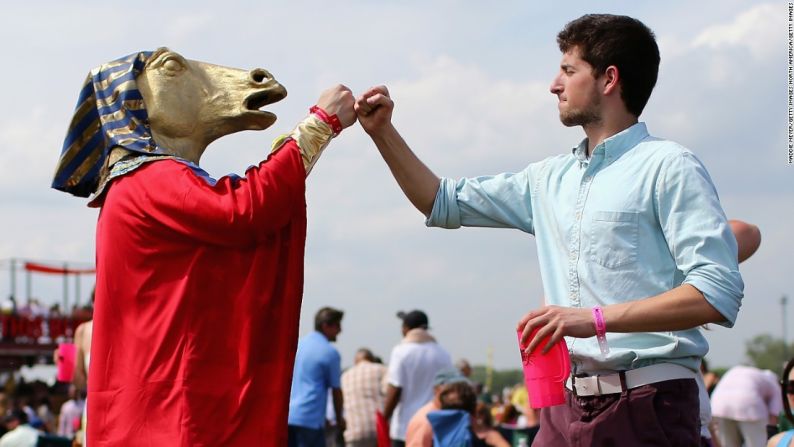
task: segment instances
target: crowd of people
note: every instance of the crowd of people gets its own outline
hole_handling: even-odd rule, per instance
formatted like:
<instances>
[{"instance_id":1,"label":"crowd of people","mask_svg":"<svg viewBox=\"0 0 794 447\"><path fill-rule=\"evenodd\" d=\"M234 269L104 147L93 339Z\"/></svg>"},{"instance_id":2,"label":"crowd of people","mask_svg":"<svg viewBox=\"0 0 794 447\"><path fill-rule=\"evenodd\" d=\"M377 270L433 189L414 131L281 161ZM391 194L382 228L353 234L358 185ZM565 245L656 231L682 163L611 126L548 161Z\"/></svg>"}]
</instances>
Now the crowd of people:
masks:
<instances>
[{"instance_id":1,"label":"crowd of people","mask_svg":"<svg viewBox=\"0 0 794 447\"><path fill-rule=\"evenodd\" d=\"M429 318L421 309L397 313L403 338L385 362L366 347L357 350L351 367L342 370L340 353L332 346L342 331L343 311L326 306L316 313L314 330L301 339L298 345L291 392L289 419L289 446L382 447L386 438L391 446L428 447L436 445L453 445L449 439L465 439L469 446L530 446L540 427L539 412L531 406L526 387L521 382L502 390L488 390L472 378L472 367L464 358L453 363L450 355L430 333ZM703 444L719 447L787 446L792 437L786 429L794 428L794 423L785 417L784 401L790 409L794 398L794 385L777 377L770 371L742 365L731 368L721 376L710 370L704 360L701 367L703 389L707 396L705 402L710 411L701 417ZM76 335L77 356L83 366L76 368L72 384L57 383L51 387L41 382L15 382L12 375L0 400L0 447L48 445L83 445L82 430L84 424L87 370L86 351L90 347L91 327L89 323L80 327ZM44 438L50 444L37 444Z\"/></svg>"},{"instance_id":2,"label":"crowd of people","mask_svg":"<svg viewBox=\"0 0 794 447\"><path fill-rule=\"evenodd\" d=\"M53 386L39 380L28 383L18 374L9 374L0 401L0 415L4 415L0 427L0 447L80 447L85 445L86 404L88 367L92 334L91 307L85 309L88 320L79 324L70 338L65 340L73 343L74 349L61 351L61 344L53 353L52 358L59 370L52 379L63 379L66 374L72 381L61 381L53 380ZM65 359L66 355L74 356L74 359ZM65 368L69 372L64 374L60 370Z\"/></svg>"},{"instance_id":3,"label":"crowd of people","mask_svg":"<svg viewBox=\"0 0 794 447\"><path fill-rule=\"evenodd\" d=\"M46 305L38 298L32 297L20 303L13 295L9 295L6 299L0 302L0 314L7 315L12 315L31 319L40 318L56 318L67 317L81 320L90 319L91 311L91 306L87 304L83 305L72 305L70 310L64 311L59 303L54 303L50 305Z\"/></svg>"},{"instance_id":4,"label":"crowd of people","mask_svg":"<svg viewBox=\"0 0 794 447\"><path fill-rule=\"evenodd\" d=\"M377 445L377 416L389 408L390 436L398 443L410 446L433 446L433 430L426 416L433 411L449 409L465 410L470 416L472 438L483 439L484 445L508 446L513 437L531 442L537 428L537 414L529 405L526 388L519 384L494 395L471 379L472 369L467 360L459 359L453 366L451 357L429 332L429 317L421 310L398 313L404 339L391 354L386 365L366 347L356 352L353 365L342 372L340 355L331 344L341 332L343 311L327 307L318 311L315 317L315 330L302 339L298 346L290 404L290 440L301 446L333 445L361 447ZM40 381L28 383L11 375L6 386L9 395L0 397L0 414L4 415L0 428L0 446L37 446L40 438L49 440L47 445L84 445L83 430L86 399L88 359L92 334L91 321L78 326L73 342L77 345L72 383L59 382L51 387ZM56 351L56 364L60 357Z\"/></svg>"},{"instance_id":5,"label":"crowd of people","mask_svg":"<svg viewBox=\"0 0 794 447\"><path fill-rule=\"evenodd\" d=\"M0 441L1 447L72 446L76 435L81 427L85 403L85 390L78 390L74 385L62 382L49 385L41 381L26 382L23 378L17 378L11 375L5 383L4 391L0 393Z\"/></svg>"},{"instance_id":6,"label":"crowd of people","mask_svg":"<svg viewBox=\"0 0 794 447\"><path fill-rule=\"evenodd\" d=\"M340 356L332 344L342 331L343 311L327 307L317 311L314 330L299 342L290 403L290 447L332 446L337 447L383 447L385 438L390 446L427 447L438 445L470 445L509 446L530 445L540 429L539 411L532 407L527 390L523 383L501 390L488 390L471 378L472 368L464 358L453 364L449 354L430 333L428 316L421 310L398 313L403 339L393 349L386 363L367 348L357 350L352 366L343 371L340 365ZM787 429L794 427L785 414L782 395L794 399L794 384L790 385L770 371L743 365L732 367L721 377L709 369L704 359L698 380L705 396L698 403L701 416L701 446L723 447L788 446L779 443ZM449 436L458 436L467 443L450 443ZM444 410L456 410L451 416ZM450 424L456 431L450 435ZM451 424L450 418L461 419ZM322 347L319 355L316 345Z\"/></svg>"},{"instance_id":7,"label":"crowd of people","mask_svg":"<svg viewBox=\"0 0 794 447\"><path fill-rule=\"evenodd\" d=\"M557 98L560 123L583 128L584 138L574 147L513 173L458 179L437 177L413 152L391 121L395 103L386 86L374 86L357 96L341 84L324 91L305 119L273 143L271 156L239 177L211 178L198 164L210 141L239 130L268 128L275 117L258 109L285 97L286 91L265 69L239 70L191 61L166 48L139 52L94 68L86 79L51 186L91 200L89 205L103 208L97 223L97 304L89 381L87 442L104 446L225 445L315 446L343 442L357 447L386 442L394 447L430 444L443 446L529 444L556 447L575 445L696 445L730 447L735 439L754 440L756 424L744 424L737 412L716 402L734 375L713 390L716 435L708 430L712 407L698 369L709 348L700 326L735 324L745 289L738 265L761 240L742 233L753 225L727 220L710 175L695 153L675 142L653 136L640 118L656 84L661 58L654 33L636 18L609 14L589 14L570 21L556 36L562 59L548 91ZM398 314L403 337L383 366L364 348L351 369L342 374L340 354L332 345L342 329L343 311L325 307L316 314L314 330L297 342L303 284L306 225L306 179L332 138L357 123L367 133L409 201L425 216L427 226L454 229L464 226L516 229L535 237L544 294L544 305L530 311L516 324L526 356L568 338L571 369L564 403L533 413L525 402L511 406L478 401L475 387L431 332L428 315L418 310ZM523 401L520 389L510 400Z\"/></svg>"}]
</instances>

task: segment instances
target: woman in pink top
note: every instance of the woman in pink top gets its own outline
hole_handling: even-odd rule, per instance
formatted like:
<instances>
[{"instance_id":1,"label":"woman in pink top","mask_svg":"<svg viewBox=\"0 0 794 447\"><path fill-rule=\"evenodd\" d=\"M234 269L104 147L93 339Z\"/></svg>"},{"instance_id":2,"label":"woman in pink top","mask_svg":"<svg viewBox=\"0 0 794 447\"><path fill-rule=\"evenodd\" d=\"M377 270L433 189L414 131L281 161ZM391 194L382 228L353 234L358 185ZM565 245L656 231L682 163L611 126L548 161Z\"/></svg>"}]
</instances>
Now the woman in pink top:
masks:
<instances>
[{"instance_id":1,"label":"woman in pink top","mask_svg":"<svg viewBox=\"0 0 794 447\"><path fill-rule=\"evenodd\" d=\"M725 373L715 389L711 397L712 415L717 424L717 435L723 447L741 446L743 440L746 447L762 447L766 445L767 439L766 424L775 425L783 406L776 375L770 371L747 366L736 366Z\"/></svg>"}]
</instances>

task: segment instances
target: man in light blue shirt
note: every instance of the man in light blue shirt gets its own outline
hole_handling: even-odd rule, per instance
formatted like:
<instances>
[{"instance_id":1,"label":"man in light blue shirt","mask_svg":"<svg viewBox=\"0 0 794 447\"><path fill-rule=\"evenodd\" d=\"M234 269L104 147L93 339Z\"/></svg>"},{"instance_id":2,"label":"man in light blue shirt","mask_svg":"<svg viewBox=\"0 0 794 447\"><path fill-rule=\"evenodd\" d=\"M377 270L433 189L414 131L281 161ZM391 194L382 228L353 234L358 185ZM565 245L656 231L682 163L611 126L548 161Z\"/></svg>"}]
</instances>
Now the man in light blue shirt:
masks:
<instances>
[{"instance_id":1,"label":"man in light blue shirt","mask_svg":"<svg viewBox=\"0 0 794 447\"><path fill-rule=\"evenodd\" d=\"M448 228L467 226L515 228L536 236L546 305L520 319L528 352L548 347L567 336L574 372L566 405L542 409L538 445L695 445L699 444L698 394L694 376L709 346L697 328L707 322L733 326L744 291L737 263L737 248L709 174L692 152L675 143L651 136L639 118L656 82L660 57L653 33L638 20L623 16L587 15L569 23L557 37L563 60L549 90L558 97L559 118L565 126L582 126L587 137L569 153L534 163L519 173L458 180L437 177L413 153L391 123L392 101L385 86L374 87L357 99L356 108L360 123L372 138L409 200L427 216L427 225ZM549 344L540 345L548 335Z\"/></svg>"},{"instance_id":2,"label":"man in light blue shirt","mask_svg":"<svg viewBox=\"0 0 794 447\"><path fill-rule=\"evenodd\" d=\"M315 330L304 337L299 342L296 356L290 397L288 423L288 447L312 447L325 445L325 432L327 397L330 388L339 434L345 430L345 421L342 413L343 403L340 380L341 374L341 364L339 352L331 345L341 331L342 311L328 307L323 307L315 314Z\"/></svg>"}]
</instances>

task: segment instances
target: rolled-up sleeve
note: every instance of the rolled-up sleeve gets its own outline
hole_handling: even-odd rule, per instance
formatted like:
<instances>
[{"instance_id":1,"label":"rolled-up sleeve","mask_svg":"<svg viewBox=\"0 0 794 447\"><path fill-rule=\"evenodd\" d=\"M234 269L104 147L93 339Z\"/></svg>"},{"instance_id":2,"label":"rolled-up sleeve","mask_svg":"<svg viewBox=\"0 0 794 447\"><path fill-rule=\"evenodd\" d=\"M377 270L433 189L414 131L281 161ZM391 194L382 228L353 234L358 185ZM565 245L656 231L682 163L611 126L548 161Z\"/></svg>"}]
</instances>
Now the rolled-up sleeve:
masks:
<instances>
[{"instance_id":1,"label":"rolled-up sleeve","mask_svg":"<svg viewBox=\"0 0 794 447\"><path fill-rule=\"evenodd\" d=\"M436 196L432 211L426 222L426 226L453 229L463 226L478 227L514 228L533 234L532 219L532 208L528 170L517 173L507 173L494 176L461 179L456 182L448 178L442 178Z\"/></svg>"},{"instance_id":2,"label":"rolled-up sleeve","mask_svg":"<svg viewBox=\"0 0 794 447\"><path fill-rule=\"evenodd\" d=\"M683 284L690 284L699 290L710 304L725 317L725 321L718 324L731 328L735 322L742 301L744 284L738 270L737 245L719 201L718 195L709 175L702 163L691 152L683 151L665 161L656 188L659 219L670 250L675 259L678 268L684 276Z\"/></svg>"},{"instance_id":3,"label":"rolled-up sleeve","mask_svg":"<svg viewBox=\"0 0 794 447\"><path fill-rule=\"evenodd\" d=\"M457 189L454 180L449 178L442 178L435 199L431 214L425 222L427 227L438 227L450 229L456 229L461 226L460 211L457 200Z\"/></svg>"}]
</instances>

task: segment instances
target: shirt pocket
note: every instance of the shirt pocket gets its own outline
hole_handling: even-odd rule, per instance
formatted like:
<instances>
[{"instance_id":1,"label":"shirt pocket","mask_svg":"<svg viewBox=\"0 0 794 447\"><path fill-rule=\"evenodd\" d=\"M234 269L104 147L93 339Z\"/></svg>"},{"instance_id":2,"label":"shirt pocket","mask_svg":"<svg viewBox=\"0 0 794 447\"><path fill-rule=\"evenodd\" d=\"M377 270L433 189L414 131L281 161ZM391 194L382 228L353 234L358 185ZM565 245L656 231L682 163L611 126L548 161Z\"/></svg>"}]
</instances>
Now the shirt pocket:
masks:
<instances>
[{"instance_id":1,"label":"shirt pocket","mask_svg":"<svg viewBox=\"0 0 794 447\"><path fill-rule=\"evenodd\" d=\"M617 268L637 261L638 243L638 234L639 212L618 212L598 211L593 214L591 225L590 260L608 268Z\"/></svg>"}]
</instances>

